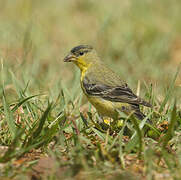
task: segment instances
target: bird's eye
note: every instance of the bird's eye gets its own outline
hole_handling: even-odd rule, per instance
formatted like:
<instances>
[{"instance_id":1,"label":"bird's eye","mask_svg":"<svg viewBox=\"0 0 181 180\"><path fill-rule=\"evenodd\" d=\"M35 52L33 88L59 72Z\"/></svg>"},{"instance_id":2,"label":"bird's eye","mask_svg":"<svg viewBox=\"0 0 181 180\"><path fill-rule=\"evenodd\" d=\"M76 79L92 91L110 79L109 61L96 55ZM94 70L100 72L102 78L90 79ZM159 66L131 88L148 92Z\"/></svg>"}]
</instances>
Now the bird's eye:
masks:
<instances>
[{"instance_id":1,"label":"bird's eye","mask_svg":"<svg viewBox=\"0 0 181 180\"><path fill-rule=\"evenodd\" d=\"M81 57L84 53L85 52L80 52L79 54Z\"/></svg>"}]
</instances>

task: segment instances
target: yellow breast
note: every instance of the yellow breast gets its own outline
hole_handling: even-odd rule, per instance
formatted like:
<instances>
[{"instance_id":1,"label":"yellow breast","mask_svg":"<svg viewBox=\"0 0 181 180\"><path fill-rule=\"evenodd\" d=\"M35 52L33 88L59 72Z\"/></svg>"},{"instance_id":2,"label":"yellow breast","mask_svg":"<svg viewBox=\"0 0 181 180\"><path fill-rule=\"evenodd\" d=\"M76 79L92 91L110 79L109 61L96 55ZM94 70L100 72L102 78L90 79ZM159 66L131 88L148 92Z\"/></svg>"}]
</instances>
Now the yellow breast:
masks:
<instances>
[{"instance_id":1,"label":"yellow breast","mask_svg":"<svg viewBox=\"0 0 181 180\"><path fill-rule=\"evenodd\" d=\"M118 115L118 112L116 110L114 103L113 103L110 101L108 101L98 97L88 97L87 95L88 100L96 109L101 116L112 117L110 118L117 119Z\"/></svg>"},{"instance_id":2,"label":"yellow breast","mask_svg":"<svg viewBox=\"0 0 181 180\"><path fill-rule=\"evenodd\" d=\"M119 114L117 110L118 110L122 111L123 107L127 107L130 105L126 103L114 102L109 101L97 96L89 96L86 92L82 84L82 82L86 72L84 71L82 71L81 74L81 87L88 100L96 109L101 116L109 117L114 119L118 119Z\"/></svg>"}]
</instances>

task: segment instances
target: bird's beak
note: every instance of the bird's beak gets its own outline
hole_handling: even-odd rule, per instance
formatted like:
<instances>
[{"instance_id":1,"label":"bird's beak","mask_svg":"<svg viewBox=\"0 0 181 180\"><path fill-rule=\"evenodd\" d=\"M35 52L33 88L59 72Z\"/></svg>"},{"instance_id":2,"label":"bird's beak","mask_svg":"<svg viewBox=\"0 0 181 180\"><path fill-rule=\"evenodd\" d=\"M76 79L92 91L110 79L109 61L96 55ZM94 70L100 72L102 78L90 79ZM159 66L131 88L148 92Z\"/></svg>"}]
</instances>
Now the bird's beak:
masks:
<instances>
[{"instance_id":1,"label":"bird's beak","mask_svg":"<svg viewBox=\"0 0 181 180\"><path fill-rule=\"evenodd\" d=\"M77 59L75 55L71 54L69 54L64 58L64 62L71 62L76 60Z\"/></svg>"}]
</instances>

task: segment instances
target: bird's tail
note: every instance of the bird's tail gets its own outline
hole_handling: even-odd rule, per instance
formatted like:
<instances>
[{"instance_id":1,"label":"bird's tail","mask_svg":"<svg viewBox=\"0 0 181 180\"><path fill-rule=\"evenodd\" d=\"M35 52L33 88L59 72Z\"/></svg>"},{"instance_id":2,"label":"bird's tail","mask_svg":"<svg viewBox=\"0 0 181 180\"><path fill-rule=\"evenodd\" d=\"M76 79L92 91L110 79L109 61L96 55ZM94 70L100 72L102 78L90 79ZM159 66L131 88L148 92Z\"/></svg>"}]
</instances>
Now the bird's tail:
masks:
<instances>
[{"instance_id":1,"label":"bird's tail","mask_svg":"<svg viewBox=\"0 0 181 180\"><path fill-rule=\"evenodd\" d=\"M142 120L147 116L141 112L139 106L140 105L133 105L131 106L134 111L134 113L135 117L139 119L140 120ZM151 123L150 119L147 119L147 122L150 123Z\"/></svg>"},{"instance_id":2,"label":"bird's tail","mask_svg":"<svg viewBox=\"0 0 181 180\"><path fill-rule=\"evenodd\" d=\"M139 96L138 99L139 104L149 107L152 107L152 103L151 105L149 102L147 102L141 98Z\"/></svg>"},{"instance_id":3,"label":"bird's tail","mask_svg":"<svg viewBox=\"0 0 181 180\"><path fill-rule=\"evenodd\" d=\"M140 111L135 111L134 114L136 117L137 118L140 120L143 120L146 116Z\"/></svg>"}]
</instances>

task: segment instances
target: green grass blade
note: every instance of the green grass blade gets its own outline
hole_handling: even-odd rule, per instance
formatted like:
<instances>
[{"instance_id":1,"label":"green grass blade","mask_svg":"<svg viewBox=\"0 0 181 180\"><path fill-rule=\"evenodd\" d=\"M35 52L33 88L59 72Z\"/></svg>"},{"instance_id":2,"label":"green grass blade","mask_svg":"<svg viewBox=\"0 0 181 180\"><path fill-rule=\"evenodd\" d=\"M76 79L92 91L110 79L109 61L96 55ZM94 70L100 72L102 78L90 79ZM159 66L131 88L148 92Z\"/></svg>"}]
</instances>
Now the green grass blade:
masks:
<instances>
[{"instance_id":1,"label":"green grass blade","mask_svg":"<svg viewBox=\"0 0 181 180\"><path fill-rule=\"evenodd\" d=\"M80 112L80 116L82 120L86 127L88 127L88 123L86 118L84 117L83 113Z\"/></svg>"},{"instance_id":2,"label":"green grass blade","mask_svg":"<svg viewBox=\"0 0 181 180\"><path fill-rule=\"evenodd\" d=\"M11 111L9 106L6 100L5 94L4 96L3 94L3 99L4 113L7 121L8 127L10 131L12 138L13 139L15 138L16 132L17 131L15 123L15 119L13 117L12 111Z\"/></svg>"},{"instance_id":3,"label":"green grass blade","mask_svg":"<svg viewBox=\"0 0 181 180\"><path fill-rule=\"evenodd\" d=\"M174 128L177 121L176 114L177 109L176 108L176 100L174 103L173 109L171 114L171 118L170 122L168 126L168 130L164 137L163 137L161 142L163 143L163 147L166 147L169 141L173 136L174 132Z\"/></svg>"},{"instance_id":4,"label":"green grass blade","mask_svg":"<svg viewBox=\"0 0 181 180\"><path fill-rule=\"evenodd\" d=\"M13 107L12 112L14 112L23 104L27 101L35 97L43 95L41 94L37 94L39 95L34 95L24 98L17 104Z\"/></svg>"},{"instance_id":5,"label":"green grass blade","mask_svg":"<svg viewBox=\"0 0 181 180\"><path fill-rule=\"evenodd\" d=\"M38 137L42 130L44 124L47 118L52 106L52 104L49 104L47 108L43 114L40 120L39 125L35 132L33 133L32 137L34 138Z\"/></svg>"},{"instance_id":6,"label":"green grass blade","mask_svg":"<svg viewBox=\"0 0 181 180\"><path fill-rule=\"evenodd\" d=\"M49 104L47 108L43 114L39 121L38 127L36 129L37 124L37 122L34 126L30 131L28 135L26 137L22 146L24 148L26 148L31 145L35 143L37 143L37 139L39 140L41 139L38 139L40 134L41 133L46 120L52 107L52 103L50 104Z\"/></svg>"},{"instance_id":7,"label":"green grass blade","mask_svg":"<svg viewBox=\"0 0 181 180\"><path fill-rule=\"evenodd\" d=\"M175 157L176 156L170 153L165 149L162 149L162 155L165 162L168 168L171 172L173 172L175 167L176 167L177 163L176 160L177 162L177 158Z\"/></svg>"},{"instance_id":8,"label":"green grass blade","mask_svg":"<svg viewBox=\"0 0 181 180\"><path fill-rule=\"evenodd\" d=\"M25 131L21 129L18 131L17 132L14 138L8 148L8 149L2 157L0 157L0 162L3 163L4 163L10 160L15 157L17 153L17 149L21 138L24 132Z\"/></svg>"},{"instance_id":9,"label":"green grass blade","mask_svg":"<svg viewBox=\"0 0 181 180\"><path fill-rule=\"evenodd\" d=\"M11 68L9 71L11 75L13 84L15 88L17 95L18 93L19 98L22 98L22 92L21 85L22 87L22 82L21 82L18 80L13 72L12 70L11 72Z\"/></svg>"},{"instance_id":10,"label":"green grass blade","mask_svg":"<svg viewBox=\"0 0 181 180\"><path fill-rule=\"evenodd\" d=\"M131 119L133 123L138 136L139 150L139 156L140 156L143 149L142 135L142 133L136 118L135 119L133 115L131 118Z\"/></svg>"},{"instance_id":11,"label":"green grass blade","mask_svg":"<svg viewBox=\"0 0 181 180\"><path fill-rule=\"evenodd\" d=\"M117 135L114 139L112 143L108 149L109 152L112 148L113 148L115 144L118 139L122 139L123 137L123 133L126 126L126 122L124 122L124 125Z\"/></svg>"},{"instance_id":12,"label":"green grass blade","mask_svg":"<svg viewBox=\"0 0 181 180\"><path fill-rule=\"evenodd\" d=\"M144 126L147 120L147 118L146 118L142 120L139 126L137 122L136 122L137 124L135 128L136 128L136 132L132 135L131 140L127 143L125 147L125 151L128 152L132 150L137 144L139 141L139 149L141 153L142 149L142 141L141 143L142 135L141 130ZM135 122L133 119L132 121L135 126ZM136 136L137 135L139 136Z\"/></svg>"},{"instance_id":13,"label":"green grass blade","mask_svg":"<svg viewBox=\"0 0 181 180\"><path fill-rule=\"evenodd\" d=\"M95 128L91 127L93 128L91 128L94 132L101 140L105 141L106 137L107 136Z\"/></svg>"},{"instance_id":14,"label":"green grass blade","mask_svg":"<svg viewBox=\"0 0 181 180\"><path fill-rule=\"evenodd\" d=\"M169 87L164 100L163 101L159 109L159 112L162 112L166 104L171 96L172 95L175 83L176 80L179 72L180 70L181 64L180 64L177 69L176 73Z\"/></svg>"}]
</instances>

